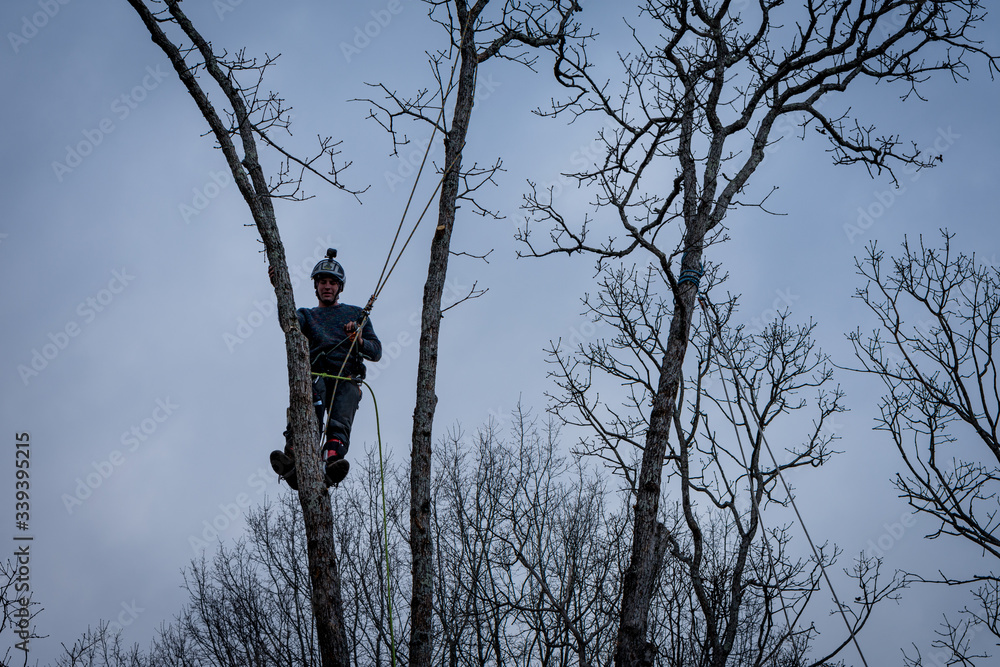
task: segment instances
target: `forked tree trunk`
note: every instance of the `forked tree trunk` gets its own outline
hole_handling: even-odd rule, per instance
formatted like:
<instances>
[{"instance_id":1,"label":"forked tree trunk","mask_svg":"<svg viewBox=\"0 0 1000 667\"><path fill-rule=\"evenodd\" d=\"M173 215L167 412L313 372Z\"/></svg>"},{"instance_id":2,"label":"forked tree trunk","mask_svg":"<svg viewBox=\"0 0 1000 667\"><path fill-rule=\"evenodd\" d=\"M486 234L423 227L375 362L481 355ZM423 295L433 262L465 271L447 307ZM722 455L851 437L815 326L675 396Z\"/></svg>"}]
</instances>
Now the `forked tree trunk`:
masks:
<instances>
[{"instance_id":1,"label":"forked tree trunk","mask_svg":"<svg viewBox=\"0 0 1000 667\"><path fill-rule=\"evenodd\" d=\"M251 213L266 250L268 261L275 271L275 289L279 322L285 336L290 398L289 419L293 436L292 445L296 454L296 469L300 485L299 497L305 522L313 612L316 622L322 667L348 667L349 655L343 620L340 579L333 533L332 510L316 452L315 435L318 429L312 405L311 372L307 340L298 327L290 279L267 182L259 161L254 133L241 90L220 65L209 45L174 2L167 3L172 18L198 50L205 62L205 69L222 89L231 107L230 111L238 122L243 154L241 159L226 126L185 60L182 51L165 34L158 19L141 0L127 0L139 15L154 41L165 53L210 126Z\"/></svg>"}]
</instances>

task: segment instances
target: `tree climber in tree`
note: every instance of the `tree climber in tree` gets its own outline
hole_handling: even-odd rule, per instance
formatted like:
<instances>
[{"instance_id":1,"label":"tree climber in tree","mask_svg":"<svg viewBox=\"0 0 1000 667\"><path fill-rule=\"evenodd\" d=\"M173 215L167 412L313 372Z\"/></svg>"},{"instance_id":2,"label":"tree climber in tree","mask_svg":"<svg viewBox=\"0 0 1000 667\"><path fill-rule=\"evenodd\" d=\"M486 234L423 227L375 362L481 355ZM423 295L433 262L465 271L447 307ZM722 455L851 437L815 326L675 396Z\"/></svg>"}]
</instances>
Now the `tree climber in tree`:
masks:
<instances>
[{"instance_id":1,"label":"tree climber in tree","mask_svg":"<svg viewBox=\"0 0 1000 667\"><path fill-rule=\"evenodd\" d=\"M309 342L311 367L313 372L338 378L315 376L313 382L313 399L319 426L319 435L323 436L324 412L329 414L320 452L325 464L326 486L338 485L347 474L350 466L346 458L352 424L362 396L361 384L366 372L363 360L379 361L382 353L381 344L366 313L359 307L338 302L345 285L345 270L335 259L336 249L328 249L326 258L317 263L311 274L319 304L316 308L298 308L297 313L300 328ZM271 467L294 491L298 489L289 425L285 432L286 443L284 451L276 450L270 454ZM273 269L269 269L269 274L273 279Z\"/></svg>"}]
</instances>

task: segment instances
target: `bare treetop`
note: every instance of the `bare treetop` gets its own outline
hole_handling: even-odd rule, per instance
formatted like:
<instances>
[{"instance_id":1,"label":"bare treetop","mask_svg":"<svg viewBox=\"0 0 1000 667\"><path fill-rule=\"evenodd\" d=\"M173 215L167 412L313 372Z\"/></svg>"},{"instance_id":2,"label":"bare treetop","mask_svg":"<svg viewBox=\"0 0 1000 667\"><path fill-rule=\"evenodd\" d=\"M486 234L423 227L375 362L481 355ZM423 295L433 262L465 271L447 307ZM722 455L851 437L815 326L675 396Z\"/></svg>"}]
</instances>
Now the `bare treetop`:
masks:
<instances>
[{"instance_id":1,"label":"bare treetop","mask_svg":"<svg viewBox=\"0 0 1000 667\"><path fill-rule=\"evenodd\" d=\"M575 0L567 0L563 2L525 2L518 0L507 0L502 7L490 14L485 13L489 0L478 0L470 7L468 2L454 2L450 0L424 0L430 6L429 15L431 20L448 30L451 36L452 49L461 49L463 34L462 26L473 26L469 36L477 43L477 62L482 62L494 56L522 64L533 70L538 57L517 46L536 48L555 45L576 31L570 19L574 13L582 10ZM443 12L447 15L443 18L439 15Z\"/></svg>"},{"instance_id":2,"label":"bare treetop","mask_svg":"<svg viewBox=\"0 0 1000 667\"><path fill-rule=\"evenodd\" d=\"M317 147L312 155L302 158L285 149L274 134L291 136L291 109L279 94L262 88L266 71L274 65L280 55L266 55L261 59L247 55L245 48L233 53L215 53L211 44L199 33L190 19L180 8L177 0L165 0L166 8L155 12L141 3L131 3L140 13L155 43L168 51L172 64L209 124L244 196L258 196L264 192L271 198L297 200L310 199L303 189L303 178L307 173L357 198L365 189L354 189L341 182L340 176L351 162L338 163L340 142L329 136L317 135ZM257 149L241 136L241 128L246 128L279 155L276 173L264 182L251 184L252 179L245 164L258 161ZM203 69L221 89L228 104L222 105L225 121L213 107L209 93L197 79ZM167 31L177 31L177 36L169 35Z\"/></svg>"},{"instance_id":3,"label":"bare treetop","mask_svg":"<svg viewBox=\"0 0 1000 667\"><path fill-rule=\"evenodd\" d=\"M579 24L573 20L573 14L582 10L576 0L548 0L544 2L524 2L509 0L500 8L487 12L488 0L479 0L470 7L467 0L424 0L429 7L428 17L448 31L449 48L427 53L436 89L424 88L409 96L402 96L382 83L368 85L381 90L390 106L370 99L356 100L370 103L376 110L369 115L391 133L394 143L394 151L410 142L404 133L397 132L396 123L401 118L420 120L446 136L450 130L444 109L449 99L453 100L458 86L457 73L460 54L465 50L477 65L494 58L515 62L535 71L537 56L532 54L532 49L551 48L562 50L567 39L582 39Z\"/></svg>"},{"instance_id":4,"label":"bare treetop","mask_svg":"<svg viewBox=\"0 0 1000 667\"><path fill-rule=\"evenodd\" d=\"M636 53L618 55L624 73L619 86L597 78L586 40L580 45L569 44L558 54L557 77L572 95L541 114L599 114L606 119L600 137L607 150L604 160L590 169L570 175L582 183L598 185L597 206L612 205L628 233L625 240L596 244L586 241L586 225L575 231L561 220L546 194L533 191L527 198L527 210L556 227L553 250L538 248L525 232L531 255L586 250L605 256L621 256L640 246L652 250L655 233L670 220L699 218L711 231L735 205L762 206L768 195L750 201L740 200L750 177L764 157L776 120L789 114L805 133L809 127L826 138L836 164L863 163L872 175L886 171L895 182L895 170L904 165L919 169L932 166L938 156L922 153L915 144L890 131L879 130L845 105L829 103L859 79L903 84L902 99L920 95L920 86L935 72L946 71L955 79L966 79L972 56L983 56L992 76L999 63L974 36L975 29L986 17L981 0L945 0L929 2L815 0L793 3L776 0L708 2L704 0L648 0L642 4L639 22L631 28ZM672 162L674 174L664 174L664 157Z\"/></svg>"}]
</instances>

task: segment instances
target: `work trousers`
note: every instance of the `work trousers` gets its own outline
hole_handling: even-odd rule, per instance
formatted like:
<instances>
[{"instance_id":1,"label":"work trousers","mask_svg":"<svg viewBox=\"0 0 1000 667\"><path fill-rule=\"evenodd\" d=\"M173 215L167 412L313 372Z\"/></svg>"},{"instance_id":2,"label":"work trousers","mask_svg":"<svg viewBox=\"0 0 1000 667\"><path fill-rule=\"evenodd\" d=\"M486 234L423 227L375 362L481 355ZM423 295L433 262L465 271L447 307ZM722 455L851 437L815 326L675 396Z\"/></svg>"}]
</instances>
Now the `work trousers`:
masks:
<instances>
[{"instance_id":1,"label":"work trousers","mask_svg":"<svg viewBox=\"0 0 1000 667\"><path fill-rule=\"evenodd\" d=\"M319 428L317 435L320 440L319 449L324 457L327 451L333 452L330 458L338 459L346 456L350 443L350 436L354 418L360 403L362 392L360 383L352 380L336 380L317 376L313 382L313 401ZM289 425L284 434L286 439L286 451L291 451L291 429ZM324 425L326 426L326 437L322 438ZM329 412L329 420L325 421L327 412Z\"/></svg>"}]
</instances>

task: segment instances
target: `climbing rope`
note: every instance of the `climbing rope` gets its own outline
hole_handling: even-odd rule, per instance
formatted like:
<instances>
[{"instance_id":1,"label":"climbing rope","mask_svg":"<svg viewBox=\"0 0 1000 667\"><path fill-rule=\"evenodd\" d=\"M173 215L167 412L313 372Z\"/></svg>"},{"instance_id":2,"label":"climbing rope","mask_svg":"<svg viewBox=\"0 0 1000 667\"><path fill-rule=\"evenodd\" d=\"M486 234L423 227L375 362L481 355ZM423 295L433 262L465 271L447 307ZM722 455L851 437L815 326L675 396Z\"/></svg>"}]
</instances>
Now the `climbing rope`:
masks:
<instances>
[{"instance_id":1,"label":"climbing rope","mask_svg":"<svg viewBox=\"0 0 1000 667\"><path fill-rule=\"evenodd\" d=\"M406 216L414 199L415 193L428 158L433 141L444 118L447 97L454 86L455 76L459 58L453 63L449 73L448 86L441 90L442 96L440 112L436 121L433 125L432 133L426 147L392 243L389 250L374 292L365 308L366 312L370 313L375 301L387 282L389 277L395 268L442 185L445 179L455 165L464 147L464 138L462 145L457 148L455 157L445 168L414 225L391 265L392 255L401 233ZM465 32L469 26L465 25L460 34L459 44L464 44ZM478 67L474 74L477 79L478 73ZM474 78L473 85L473 91L476 85Z\"/></svg>"},{"instance_id":2,"label":"climbing rope","mask_svg":"<svg viewBox=\"0 0 1000 667\"><path fill-rule=\"evenodd\" d=\"M362 380L371 395L375 413L376 428L378 445L382 503L384 550L384 555L386 570L386 582L388 617L390 640L391 664L396 665L392 596L392 582L389 558L389 547L387 509L383 448L380 427L380 420L376 396L370 385ZM312 373L316 376L329 379L351 381L355 380L352 378L321 373Z\"/></svg>"},{"instance_id":3,"label":"climbing rope","mask_svg":"<svg viewBox=\"0 0 1000 667\"><path fill-rule=\"evenodd\" d=\"M412 203L439 126L444 116L446 95L443 91L441 110L415 178L376 286L357 322L357 330L348 338L350 345L336 375L314 372L315 376L334 380L334 386L330 396L335 397L340 381L359 381L367 387L372 396L375 411L378 442L383 521L384 555L386 570L386 583L391 659L393 667L396 662L392 599L391 571L389 560L389 542L383 449L377 403L374 392L364 380L344 376L344 371L362 337L363 330L368 321L375 302L383 289L433 202L446 177L454 166L461 152L461 146L452 161L443 171L419 216L393 260L393 253L404 227L405 220ZM321 442L325 439L332 411L327 409L326 421L320 433ZM454 79L455 69L453 64L447 90L451 90Z\"/></svg>"},{"instance_id":4,"label":"climbing rope","mask_svg":"<svg viewBox=\"0 0 1000 667\"><path fill-rule=\"evenodd\" d=\"M869 667L867 662L853 630L827 571L806 526L804 519L798 508L790 487L784 476L764 431L764 427L758 414L754 408L752 415L762 441L765 446L791 505L810 547L839 612L844 621L851 640L855 647L864 666ZM729 366L735 372L735 365L723 338L721 325L716 309L705 294L698 294L698 300L708 321L716 325L710 334L712 338L718 337L720 350ZM723 382L727 404L732 405L728 391L727 383ZM740 411L744 419L748 421L746 412L741 407ZM734 375L734 383L738 392L739 384ZM710 306L714 317L708 315ZM737 429L737 437L739 442L739 434ZM741 453L743 448L740 440ZM731 418L735 421L731 411ZM723 370L720 363L720 371Z\"/></svg>"},{"instance_id":5,"label":"climbing rope","mask_svg":"<svg viewBox=\"0 0 1000 667\"><path fill-rule=\"evenodd\" d=\"M688 282L693 283L696 289L699 287L701 277L705 274L704 264L700 264L698 268L694 269L682 269L679 275L677 282L678 285Z\"/></svg>"},{"instance_id":6,"label":"climbing rope","mask_svg":"<svg viewBox=\"0 0 1000 667\"><path fill-rule=\"evenodd\" d=\"M361 337L360 333L368 319L375 302L383 289L433 202L445 179L455 165L464 145L459 147L454 158L447 164L408 235L393 260L393 253L404 227L405 220L415 196L416 190L428 158L433 141L444 117L447 95L453 88L456 65L453 63L449 77L449 83L446 89L442 90L442 99L440 112L427 145L394 236L375 287L358 321L358 335L351 338L351 345L340 368L337 373L337 377L342 377L347 361L351 356L358 341ZM340 380L336 379L334 393ZM463 27L462 37L465 35Z\"/></svg>"},{"instance_id":7,"label":"climbing rope","mask_svg":"<svg viewBox=\"0 0 1000 667\"><path fill-rule=\"evenodd\" d=\"M335 397L340 381L359 381L369 389L374 404L379 445L379 456L383 517L383 526L389 618L392 665L396 664L395 642L392 616L391 583L384 466L377 402L370 386L360 378L345 377L344 373L348 360L352 358L375 302L383 289L433 202L445 179L458 162L463 146L459 146L455 156L445 167L425 205L394 259L393 255L427 160L435 137L444 117L447 97L454 86L458 58L452 66L447 87L442 89L441 109L415 178L376 286L357 322L357 328L349 337L350 345L336 375L314 372L313 375L334 380L334 386L330 396ZM321 442L325 439L332 411L327 409L326 422L320 432ZM462 31L459 43L464 44L466 25Z\"/></svg>"}]
</instances>

